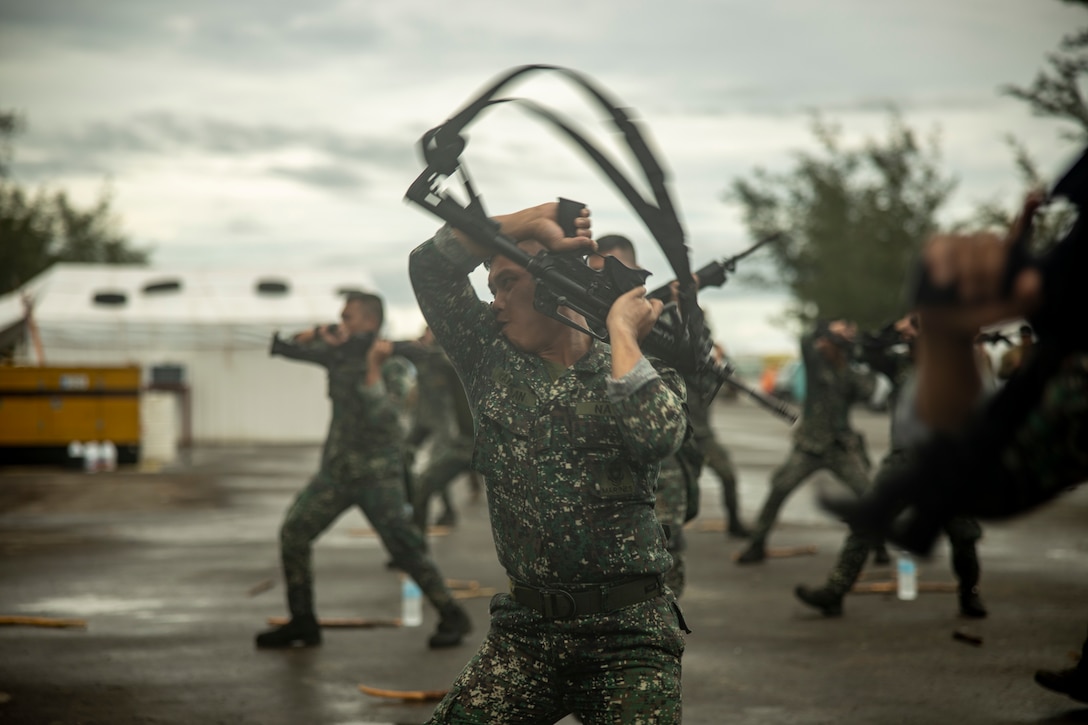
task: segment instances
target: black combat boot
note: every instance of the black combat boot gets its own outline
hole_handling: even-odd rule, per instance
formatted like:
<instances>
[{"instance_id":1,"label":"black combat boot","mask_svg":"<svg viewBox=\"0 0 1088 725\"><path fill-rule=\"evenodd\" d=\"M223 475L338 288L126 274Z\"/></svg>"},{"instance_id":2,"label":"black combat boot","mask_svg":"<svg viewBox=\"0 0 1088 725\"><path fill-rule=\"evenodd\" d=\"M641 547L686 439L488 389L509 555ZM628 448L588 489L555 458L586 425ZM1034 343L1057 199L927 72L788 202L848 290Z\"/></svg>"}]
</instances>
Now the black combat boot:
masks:
<instances>
[{"instance_id":1,"label":"black combat boot","mask_svg":"<svg viewBox=\"0 0 1088 725\"><path fill-rule=\"evenodd\" d=\"M257 648L287 648L296 646L307 647L317 646L321 644L321 633L319 624L313 615L293 616L285 625L283 625L258 634L255 641Z\"/></svg>"},{"instance_id":2,"label":"black combat boot","mask_svg":"<svg viewBox=\"0 0 1088 725\"><path fill-rule=\"evenodd\" d=\"M874 547L873 558L873 565L886 566L891 563L891 557L883 542Z\"/></svg>"},{"instance_id":3,"label":"black combat boot","mask_svg":"<svg viewBox=\"0 0 1088 725\"><path fill-rule=\"evenodd\" d=\"M451 603L440 611L440 620L434 634L430 637L428 644L430 648L444 648L459 645L462 641L465 635L471 631L471 623L464 609L455 603Z\"/></svg>"},{"instance_id":4,"label":"black combat boot","mask_svg":"<svg viewBox=\"0 0 1088 725\"><path fill-rule=\"evenodd\" d=\"M795 594L797 598L806 604L820 610L823 615L829 617L837 617L842 615L842 596L825 587L813 589L799 584L795 589Z\"/></svg>"},{"instance_id":5,"label":"black combat boot","mask_svg":"<svg viewBox=\"0 0 1088 725\"><path fill-rule=\"evenodd\" d=\"M736 517L731 517L728 524L727 531L727 536L733 538L738 538L742 539L751 537L751 531Z\"/></svg>"},{"instance_id":6,"label":"black combat boot","mask_svg":"<svg viewBox=\"0 0 1088 725\"><path fill-rule=\"evenodd\" d=\"M969 588L961 588L959 592L959 602L960 614L965 617L972 618L985 618L988 613L979 595L977 587L971 587Z\"/></svg>"},{"instance_id":7,"label":"black combat boot","mask_svg":"<svg viewBox=\"0 0 1088 725\"><path fill-rule=\"evenodd\" d=\"M1043 670L1036 671L1034 678L1039 685L1056 692L1067 695L1077 701L1088 703L1088 667L1075 667L1059 671Z\"/></svg>"},{"instance_id":8,"label":"black combat boot","mask_svg":"<svg viewBox=\"0 0 1088 725\"><path fill-rule=\"evenodd\" d=\"M752 564L762 562L766 557L766 553L765 546L762 541L757 541L753 540L747 549L738 556L736 560L736 564L743 565Z\"/></svg>"}]
</instances>

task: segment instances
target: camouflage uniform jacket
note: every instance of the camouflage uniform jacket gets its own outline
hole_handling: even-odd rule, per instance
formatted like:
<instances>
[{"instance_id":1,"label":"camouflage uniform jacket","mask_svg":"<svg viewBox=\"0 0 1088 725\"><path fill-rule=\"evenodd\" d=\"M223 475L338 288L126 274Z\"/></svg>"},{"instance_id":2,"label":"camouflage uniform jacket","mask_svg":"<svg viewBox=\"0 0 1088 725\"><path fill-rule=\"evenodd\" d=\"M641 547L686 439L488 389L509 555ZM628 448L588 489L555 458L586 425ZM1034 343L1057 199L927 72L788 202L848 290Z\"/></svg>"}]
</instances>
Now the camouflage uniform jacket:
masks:
<instances>
[{"instance_id":1,"label":"camouflage uniform jacket","mask_svg":"<svg viewBox=\"0 0 1088 725\"><path fill-rule=\"evenodd\" d=\"M388 359L383 366L381 380L366 386L367 362L364 356L346 354L320 340L315 340L306 346L322 357L321 362L327 369L328 393L331 403L331 418L320 465L337 480L345 482L365 478L374 479L400 475L403 469L404 429L402 419L405 401L410 387L410 367L402 358L394 357Z\"/></svg>"},{"instance_id":2,"label":"camouflage uniform jacket","mask_svg":"<svg viewBox=\"0 0 1088 725\"><path fill-rule=\"evenodd\" d=\"M660 460L677 451L685 431L682 379L671 369L655 370L645 359L621 381L610 381L610 347L595 341L590 352L553 382L542 358L516 350L501 334L488 305L478 299L466 275L482 261L469 255L446 227L412 253L409 271L422 313L463 379L476 422L476 444L472 464L486 479L490 519L499 561L512 579L535 587L608 582L649 574L663 575L671 565L663 531L654 513L654 496Z\"/></svg>"},{"instance_id":3,"label":"camouflage uniform jacket","mask_svg":"<svg viewBox=\"0 0 1088 725\"><path fill-rule=\"evenodd\" d=\"M850 427L849 416L850 407L856 402L867 400L874 393L875 379L871 372L862 372L847 364L839 368L831 365L815 347L815 334L809 333L802 337L801 350L806 379L806 391L801 420L795 429L793 435L795 445L804 451L819 455L838 445L853 450L861 444L860 435Z\"/></svg>"}]
</instances>

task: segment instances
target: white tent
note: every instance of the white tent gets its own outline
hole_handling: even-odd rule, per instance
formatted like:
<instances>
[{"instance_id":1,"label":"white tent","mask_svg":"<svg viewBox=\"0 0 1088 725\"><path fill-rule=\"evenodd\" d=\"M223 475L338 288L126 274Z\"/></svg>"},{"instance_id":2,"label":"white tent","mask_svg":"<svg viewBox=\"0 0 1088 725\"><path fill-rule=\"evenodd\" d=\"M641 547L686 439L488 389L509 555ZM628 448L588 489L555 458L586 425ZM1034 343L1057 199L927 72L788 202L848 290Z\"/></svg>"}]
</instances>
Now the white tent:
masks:
<instances>
[{"instance_id":1,"label":"white tent","mask_svg":"<svg viewBox=\"0 0 1088 725\"><path fill-rule=\"evenodd\" d=\"M148 267L58 263L26 286L47 365L141 365L145 384L150 383L152 368L180 365L190 392L192 438L199 443L278 442L315 442L323 438L329 414L324 371L319 367L268 355L272 333L278 330L285 335L323 323L336 323L346 290L375 290L368 273L355 269L276 271L259 269L174 271ZM25 325L20 291L0 297L0 336L17 336L17 363L34 364L38 362Z\"/></svg>"}]
</instances>

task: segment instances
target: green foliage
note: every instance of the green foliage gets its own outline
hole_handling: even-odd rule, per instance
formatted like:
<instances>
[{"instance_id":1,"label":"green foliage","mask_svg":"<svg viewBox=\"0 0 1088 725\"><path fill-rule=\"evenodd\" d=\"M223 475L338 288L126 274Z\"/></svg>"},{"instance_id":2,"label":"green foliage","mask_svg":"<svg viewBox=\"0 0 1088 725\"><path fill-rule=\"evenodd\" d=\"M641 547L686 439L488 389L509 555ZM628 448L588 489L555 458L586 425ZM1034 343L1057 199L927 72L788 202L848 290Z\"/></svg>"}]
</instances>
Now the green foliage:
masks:
<instances>
[{"instance_id":1,"label":"green foliage","mask_svg":"<svg viewBox=\"0 0 1088 725\"><path fill-rule=\"evenodd\" d=\"M149 251L132 248L120 231L111 209L111 198L105 191L91 207L82 208L73 203L64 191L29 190L10 178L11 140L22 124L17 114L0 112L0 241L0 294L13 290L59 261L117 264L147 264Z\"/></svg>"},{"instance_id":2,"label":"green foliage","mask_svg":"<svg viewBox=\"0 0 1088 725\"><path fill-rule=\"evenodd\" d=\"M1000 90L1004 94L1025 102L1036 115L1055 119L1067 125L1061 135L1077 146L1088 145L1088 110L1082 86L1088 71L1088 29L1082 29L1064 36L1057 51L1047 55L1047 66L1037 74L1029 86L1005 85ZM1039 211L1034 218L1032 246L1037 252L1051 247L1069 227L1076 216L1075 209L1063 204L1051 204ZM1019 210L1021 199L988 202L980 205L971 221L972 225L1004 230L1010 226ZM1026 190L1047 188L1056 180L1042 177L1026 145L1011 136L1006 139L1012 151L1016 168ZM1088 6L1088 0L1063 0L1068 4Z\"/></svg>"},{"instance_id":3,"label":"green foliage","mask_svg":"<svg viewBox=\"0 0 1088 725\"><path fill-rule=\"evenodd\" d=\"M1032 236L1029 246L1034 252L1042 252L1054 245L1076 220L1076 209L1065 201L1055 201L1039 210L1033 219ZM981 203L969 220L955 226L955 231L975 231L983 229L1002 234L1011 228L1020 209L1018 204L1023 199L1017 199L1012 203L1004 199ZM1026 190L1048 188L1055 179L1045 179L1025 145L1009 134L1005 139L1012 152L1017 172Z\"/></svg>"},{"instance_id":4,"label":"green foliage","mask_svg":"<svg viewBox=\"0 0 1088 725\"><path fill-rule=\"evenodd\" d=\"M1026 102L1036 115L1053 118L1072 124L1073 128L1066 130L1063 135L1071 141L1081 144L1088 142L1088 109L1081 86L1082 81L1088 70L1088 28L1064 36L1058 51L1047 56L1048 67L1038 73L1029 86L1006 85L1000 90L1005 94Z\"/></svg>"},{"instance_id":5,"label":"green foliage","mask_svg":"<svg viewBox=\"0 0 1088 725\"><path fill-rule=\"evenodd\" d=\"M806 323L817 317L855 319L863 328L879 326L903 313L903 282L922 243L937 227L937 214L956 184L940 172L936 137L923 146L893 109L886 139L869 140L857 147L844 147L841 129L816 117L811 125L819 147L816 153L800 152L791 170L776 175L757 168L749 179L735 179L727 198L741 205L746 226L754 239L780 230L784 238L770 246L777 273L795 298L790 314Z\"/></svg>"}]
</instances>

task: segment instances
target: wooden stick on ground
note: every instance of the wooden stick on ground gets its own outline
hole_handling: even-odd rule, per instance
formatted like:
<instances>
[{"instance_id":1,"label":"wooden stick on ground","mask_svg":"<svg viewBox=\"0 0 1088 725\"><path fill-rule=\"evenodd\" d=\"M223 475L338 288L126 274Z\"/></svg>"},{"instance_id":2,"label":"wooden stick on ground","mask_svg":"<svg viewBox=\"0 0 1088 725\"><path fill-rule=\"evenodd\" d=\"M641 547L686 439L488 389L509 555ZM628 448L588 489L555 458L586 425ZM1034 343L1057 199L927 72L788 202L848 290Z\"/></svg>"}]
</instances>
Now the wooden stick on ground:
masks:
<instances>
[{"instance_id":1,"label":"wooden stick on ground","mask_svg":"<svg viewBox=\"0 0 1088 725\"><path fill-rule=\"evenodd\" d=\"M387 627L398 627L402 626L401 620L396 618L388 619L360 618L319 618L318 623L321 628L364 628ZM267 618L267 623L271 626L280 626L285 624L289 621L289 617L279 616Z\"/></svg>"},{"instance_id":2,"label":"wooden stick on ground","mask_svg":"<svg viewBox=\"0 0 1088 725\"><path fill-rule=\"evenodd\" d=\"M30 616L8 615L0 615L0 625L5 626L27 626L53 628L81 628L85 629L87 626L87 621L83 619L70 619Z\"/></svg>"},{"instance_id":3,"label":"wooden stick on ground","mask_svg":"<svg viewBox=\"0 0 1088 725\"><path fill-rule=\"evenodd\" d=\"M370 687L360 684L357 688L364 693L376 697L392 699L399 699L408 702L428 702L441 700L447 694L448 690L407 690L409 691L383 689Z\"/></svg>"},{"instance_id":4,"label":"wooden stick on ground","mask_svg":"<svg viewBox=\"0 0 1088 725\"><path fill-rule=\"evenodd\" d=\"M247 595L251 597L256 596L275 587L275 580L271 579L266 579L259 582L253 586L247 591Z\"/></svg>"},{"instance_id":5,"label":"wooden stick on ground","mask_svg":"<svg viewBox=\"0 0 1088 725\"><path fill-rule=\"evenodd\" d=\"M452 531L451 527L435 525L428 526L426 534L430 536L446 536ZM349 536L358 537L372 537L377 536L377 532L369 528L352 528L347 531Z\"/></svg>"},{"instance_id":6,"label":"wooden stick on ground","mask_svg":"<svg viewBox=\"0 0 1088 725\"><path fill-rule=\"evenodd\" d=\"M812 555L816 554L818 549L815 545L801 545L803 546L783 547L775 547L767 548L765 552L765 557L769 559L774 558L784 558L807 555ZM737 552L732 555L732 558L735 562L739 557L741 553Z\"/></svg>"},{"instance_id":7,"label":"wooden stick on ground","mask_svg":"<svg viewBox=\"0 0 1088 725\"><path fill-rule=\"evenodd\" d=\"M451 589L451 595L453 599L461 600L465 599L491 597L498 593L498 589L487 587L479 587L472 589L466 589L462 590L456 589Z\"/></svg>"},{"instance_id":8,"label":"wooden stick on ground","mask_svg":"<svg viewBox=\"0 0 1088 725\"><path fill-rule=\"evenodd\" d=\"M445 582L450 589L457 589L464 590L479 589L481 586L479 581L475 580L446 579Z\"/></svg>"},{"instance_id":9,"label":"wooden stick on ground","mask_svg":"<svg viewBox=\"0 0 1088 725\"><path fill-rule=\"evenodd\" d=\"M898 589L896 580L886 581L856 582L849 593L894 593ZM953 582L928 582L922 581L917 584L918 593L924 592L947 593L958 591L958 585Z\"/></svg>"}]
</instances>

